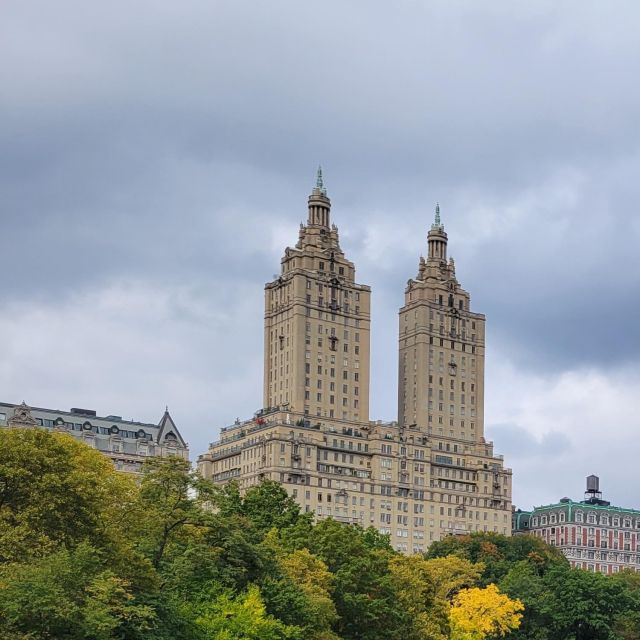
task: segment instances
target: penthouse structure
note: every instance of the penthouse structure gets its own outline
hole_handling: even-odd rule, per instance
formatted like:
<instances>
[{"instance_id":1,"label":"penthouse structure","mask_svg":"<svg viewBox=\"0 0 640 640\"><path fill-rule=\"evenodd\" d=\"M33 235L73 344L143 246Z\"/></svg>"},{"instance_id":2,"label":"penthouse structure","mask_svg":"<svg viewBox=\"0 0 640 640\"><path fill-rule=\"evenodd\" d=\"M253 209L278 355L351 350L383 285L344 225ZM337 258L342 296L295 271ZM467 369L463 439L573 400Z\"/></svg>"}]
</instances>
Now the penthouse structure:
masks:
<instances>
[{"instance_id":1,"label":"penthouse structure","mask_svg":"<svg viewBox=\"0 0 640 640\"><path fill-rule=\"evenodd\" d=\"M420 258L417 277L410 279L405 290L405 303L400 312L398 421L389 422L369 420L370 348L370 286L356 282L355 267L340 247L338 229L330 220L331 205L319 170L316 185L308 199L308 223L301 224L297 245L285 249L278 278L265 285L264 374L264 406L251 417L221 429L220 437L197 461L201 473L220 484L235 478L243 491L267 478L280 482L305 511L349 523L371 526L390 536L394 548L405 553L421 552L442 536L482 530L510 534L511 472L483 436L484 383L484 316L471 310L470 297L457 280L453 259L447 259L447 238L438 208L427 239L427 258Z\"/></svg>"}]
</instances>

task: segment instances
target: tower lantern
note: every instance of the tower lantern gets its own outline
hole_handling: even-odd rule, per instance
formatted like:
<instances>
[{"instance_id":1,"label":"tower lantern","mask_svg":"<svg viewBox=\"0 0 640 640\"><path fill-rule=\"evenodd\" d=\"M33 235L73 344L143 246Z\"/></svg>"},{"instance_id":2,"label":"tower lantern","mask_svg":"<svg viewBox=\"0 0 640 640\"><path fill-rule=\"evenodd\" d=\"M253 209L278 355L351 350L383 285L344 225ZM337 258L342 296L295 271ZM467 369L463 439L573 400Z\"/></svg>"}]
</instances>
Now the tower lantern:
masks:
<instances>
[{"instance_id":1,"label":"tower lantern","mask_svg":"<svg viewBox=\"0 0 640 640\"><path fill-rule=\"evenodd\" d=\"M330 226L330 211L331 203L324 186L322 169L319 165L317 172L316 183L308 199L308 225L317 226L329 230Z\"/></svg>"},{"instance_id":2,"label":"tower lantern","mask_svg":"<svg viewBox=\"0 0 640 640\"><path fill-rule=\"evenodd\" d=\"M430 261L446 262L447 258L447 244L448 238L441 220L439 203L436 203L435 218L428 235L428 257Z\"/></svg>"}]
</instances>

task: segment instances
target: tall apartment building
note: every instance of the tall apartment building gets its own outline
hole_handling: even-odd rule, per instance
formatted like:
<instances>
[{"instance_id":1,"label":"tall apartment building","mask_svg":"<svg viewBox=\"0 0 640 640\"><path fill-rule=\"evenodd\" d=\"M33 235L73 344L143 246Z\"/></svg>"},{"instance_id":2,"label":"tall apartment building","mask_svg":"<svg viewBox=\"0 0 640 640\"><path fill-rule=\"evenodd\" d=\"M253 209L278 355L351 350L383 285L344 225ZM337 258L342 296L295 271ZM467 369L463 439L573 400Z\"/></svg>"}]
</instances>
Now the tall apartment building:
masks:
<instances>
[{"instance_id":1,"label":"tall apartment building","mask_svg":"<svg viewBox=\"0 0 640 640\"><path fill-rule=\"evenodd\" d=\"M399 420L403 425L417 424L425 426L428 433L437 436L445 436L466 442L480 442L484 435L484 338L485 316L470 310L470 297L457 280L453 258L447 259L447 235L441 222L438 205L435 220L428 235L428 258L420 258L418 274L415 279L409 280L405 292L405 304L400 311L399 340L399 355L398 412Z\"/></svg>"},{"instance_id":2,"label":"tall apartment building","mask_svg":"<svg viewBox=\"0 0 640 640\"><path fill-rule=\"evenodd\" d=\"M452 261L446 262L447 237L438 210L428 238L428 259L421 259L418 277L409 281L400 318L399 421L369 421L369 371L370 287L355 283L355 270L340 248L337 228L330 224L330 204L320 175L309 199L308 222L302 227L296 248L286 248L279 278L265 286L265 359L264 406L252 418L221 429L221 435L197 461L201 473L220 484L236 478L243 491L265 479L280 481L306 512L371 527L389 535L394 548L405 553L424 552L430 543L448 534L475 531L510 533L511 501L511 472L483 436L484 316L470 312L468 294L458 285Z\"/></svg>"},{"instance_id":3,"label":"tall apartment building","mask_svg":"<svg viewBox=\"0 0 640 640\"><path fill-rule=\"evenodd\" d=\"M132 473L140 472L144 458L151 456L177 456L187 460L189 456L188 446L184 441L167 409L158 424L123 420L122 416L110 415L100 418L94 410L74 408L69 411L32 407L23 403L19 405L7 403L0 403L0 428L45 428L53 431L66 432L88 445L102 452L112 460L117 470Z\"/></svg>"},{"instance_id":4,"label":"tall apartment building","mask_svg":"<svg viewBox=\"0 0 640 640\"><path fill-rule=\"evenodd\" d=\"M547 543L560 549L573 567L610 574L626 569L640 571L640 510L629 509L612 506L609 501L603 500L598 476L587 476L587 489L584 500L577 502L565 497L560 499L558 503L536 507L531 511L517 510L513 512L513 535L529 533L541 538Z\"/></svg>"},{"instance_id":5,"label":"tall apartment building","mask_svg":"<svg viewBox=\"0 0 640 640\"><path fill-rule=\"evenodd\" d=\"M369 418L370 324L370 287L355 282L355 266L345 256L340 246L337 226L330 224L330 204L319 169L316 185L308 199L308 220L306 225L301 225L297 244L292 248L287 247L281 262L281 275L265 287L264 372L264 407L284 406L295 412L318 417L367 422Z\"/></svg>"}]
</instances>

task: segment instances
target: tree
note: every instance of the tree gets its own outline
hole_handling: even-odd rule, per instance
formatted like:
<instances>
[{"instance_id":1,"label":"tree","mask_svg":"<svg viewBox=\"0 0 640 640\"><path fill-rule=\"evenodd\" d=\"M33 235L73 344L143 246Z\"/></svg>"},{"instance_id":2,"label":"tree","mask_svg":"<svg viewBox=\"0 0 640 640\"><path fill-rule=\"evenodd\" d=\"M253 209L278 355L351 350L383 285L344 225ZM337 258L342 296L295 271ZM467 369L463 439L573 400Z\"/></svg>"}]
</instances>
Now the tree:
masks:
<instances>
[{"instance_id":1,"label":"tree","mask_svg":"<svg viewBox=\"0 0 640 640\"><path fill-rule=\"evenodd\" d=\"M454 596L449 615L451 630L451 640L482 640L488 637L503 636L519 626L522 616L521 611L525 608L519 600L512 600L506 595L501 593L497 587L493 584L483 588L474 587L462 590Z\"/></svg>"},{"instance_id":2,"label":"tree","mask_svg":"<svg viewBox=\"0 0 640 640\"><path fill-rule=\"evenodd\" d=\"M448 536L442 540L433 543L429 548L427 554L428 558L444 557L454 555L467 559L474 563L482 563L484 567L481 584L486 585L499 582L508 572L514 563L523 560L533 565L540 575L556 565L568 566L568 562L560 551L534 536L524 535L510 537L490 532L476 532L471 534L462 536Z\"/></svg>"},{"instance_id":3,"label":"tree","mask_svg":"<svg viewBox=\"0 0 640 640\"><path fill-rule=\"evenodd\" d=\"M516 598L524 604L525 609L521 625L514 634L514 638L526 638L530 640L546 640L549 636L549 630L547 626L550 622L541 610L545 596L546 588L543 577L536 571L536 567L526 561L522 560L513 565L509 571L499 583L500 588L512 598Z\"/></svg>"},{"instance_id":4,"label":"tree","mask_svg":"<svg viewBox=\"0 0 640 640\"><path fill-rule=\"evenodd\" d=\"M397 596L396 585L389 572L389 559L395 554L387 545L380 548L380 539L371 537L361 527L344 525L331 519L325 519L316 524L311 531L308 543L309 551L322 560L335 577L335 585L333 598L339 618L333 629L343 639L374 640L383 637L388 640L405 639L412 626L410 615L403 607Z\"/></svg>"},{"instance_id":5,"label":"tree","mask_svg":"<svg viewBox=\"0 0 640 640\"><path fill-rule=\"evenodd\" d=\"M263 537L272 527L281 530L294 526L300 520L311 522L312 514L301 514L299 505L278 482L267 480L247 490L242 501L241 512L252 524Z\"/></svg>"},{"instance_id":6,"label":"tree","mask_svg":"<svg viewBox=\"0 0 640 640\"><path fill-rule=\"evenodd\" d=\"M151 608L137 602L128 581L115 575L109 568L105 568L100 553L85 543L81 543L72 550L63 549L44 558L37 558L28 563L13 563L0 566L0 637L17 636L27 638L55 638L59 640L81 640L87 638L102 640L136 636L148 632L155 623L156 616Z\"/></svg>"},{"instance_id":7,"label":"tree","mask_svg":"<svg viewBox=\"0 0 640 640\"><path fill-rule=\"evenodd\" d=\"M620 583L602 574L564 567L557 567L546 573L543 579L544 590L539 604L541 616L551 631L548 637L552 640L563 640L568 637L577 640L607 640L612 637L616 617L626 608L625 587Z\"/></svg>"},{"instance_id":8,"label":"tree","mask_svg":"<svg viewBox=\"0 0 640 640\"><path fill-rule=\"evenodd\" d=\"M249 588L246 593L235 598L228 594L223 594L211 603L203 607L201 612L196 621L203 639L220 640L300 640L304 639L299 628L288 626L268 615L258 587L254 585Z\"/></svg>"},{"instance_id":9,"label":"tree","mask_svg":"<svg viewBox=\"0 0 640 640\"><path fill-rule=\"evenodd\" d=\"M609 578L613 581L620 584L624 590L625 602L621 607L622 611L617 615L613 625L615 634L622 640L636 640L640 639L640 574L632 570L625 570Z\"/></svg>"},{"instance_id":10,"label":"tree","mask_svg":"<svg viewBox=\"0 0 640 640\"><path fill-rule=\"evenodd\" d=\"M408 613L412 621L412 630L405 636L407 640L446 640L449 636L448 611L449 606L447 601L437 597L434 583L430 575L427 561L420 556L402 556L398 554L389 559L389 569L391 580L402 608Z\"/></svg>"},{"instance_id":11,"label":"tree","mask_svg":"<svg viewBox=\"0 0 640 640\"><path fill-rule=\"evenodd\" d=\"M213 496L213 485L192 470L189 462L176 457L171 458L150 458L143 464L143 475L139 490L138 512L145 515L140 518L138 532L142 548L153 563L154 567L158 568L163 559L168 546L181 537L188 527L203 527L210 521L210 515L201 507Z\"/></svg>"},{"instance_id":12,"label":"tree","mask_svg":"<svg viewBox=\"0 0 640 640\"><path fill-rule=\"evenodd\" d=\"M530 640L611 640L616 632L620 638L629 633L633 639L633 614L638 608L622 579L560 565L551 568L542 576L538 575L532 564L522 562L514 565L500 584L511 597L516 597L524 603L525 610L521 627L513 636Z\"/></svg>"},{"instance_id":13,"label":"tree","mask_svg":"<svg viewBox=\"0 0 640 640\"><path fill-rule=\"evenodd\" d=\"M104 548L122 541L130 524L129 515L135 495L135 485L131 479L117 472L108 458L66 434L33 429L0 429L0 553L0 563L41 557L61 547L70 548L88 539L96 548Z\"/></svg>"},{"instance_id":14,"label":"tree","mask_svg":"<svg viewBox=\"0 0 640 640\"><path fill-rule=\"evenodd\" d=\"M422 556L405 556L397 554L389 559L389 570L400 602L413 621L413 631L406 636L407 640L433 640L450 638L449 617L450 601L461 588L475 585L482 572L482 565L475 565L467 560L454 556L444 558L426 559Z\"/></svg>"},{"instance_id":15,"label":"tree","mask_svg":"<svg viewBox=\"0 0 640 640\"><path fill-rule=\"evenodd\" d=\"M436 558L424 560L424 568L427 578L433 585L436 597L442 600L450 600L457 591L464 587L474 586L479 580L485 567L480 563L475 564L467 560L454 555L443 558Z\"/></svg>"},{"instance_id":16,"label":"tree","mask_svg":"<svg viewBox=\"0 0 640 640\"><path fill-rule=\"evenodd\" d=\"M294 552L281 559L280 566L290 581L299 587L305 596L307 603L307 612L311 622L305 630L305 638L329 639L335 637L331 631L331 627L337 620L337 614L335 605L332 599L332 594L334 587L334 578L323 561L313 555L306 548Z\"/></svg>"}]
</instances>

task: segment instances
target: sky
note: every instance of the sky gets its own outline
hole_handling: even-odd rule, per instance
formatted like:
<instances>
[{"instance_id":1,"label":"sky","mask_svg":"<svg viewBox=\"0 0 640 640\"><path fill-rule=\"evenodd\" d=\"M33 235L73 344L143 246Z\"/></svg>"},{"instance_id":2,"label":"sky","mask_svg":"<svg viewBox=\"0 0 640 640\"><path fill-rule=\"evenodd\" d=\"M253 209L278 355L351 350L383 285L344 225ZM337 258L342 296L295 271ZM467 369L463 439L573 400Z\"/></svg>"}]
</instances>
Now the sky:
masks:
<instances>
[{"instance_id":1,"label":"sky","mask_svg":"<svg viewBox=\"0 0 640 640\"><path fill-rule=\"evenodd\" d=\"M262 404L263 286L277 271L285 247L294 245L320 162L345 255L356 263L358 281L373 287L371 418L394 420L397 408L397 315L407 278L414 277L438 200L460 281L471 294L473 310L487 314L486 433L514 473L514 503L522 508L583 496L586 475L599 474L605 497L621 506L640 508L637 483L640 371L640 125L640 6L635 2L552 1L522 2L333 0L252 2L217 0L109 2L13 0L0 6L0 297L0 400L64 410L78 406L141 421L158 422L167 404L195 459L235 417L250 417Z\"/></svg>"}]
</instances>

